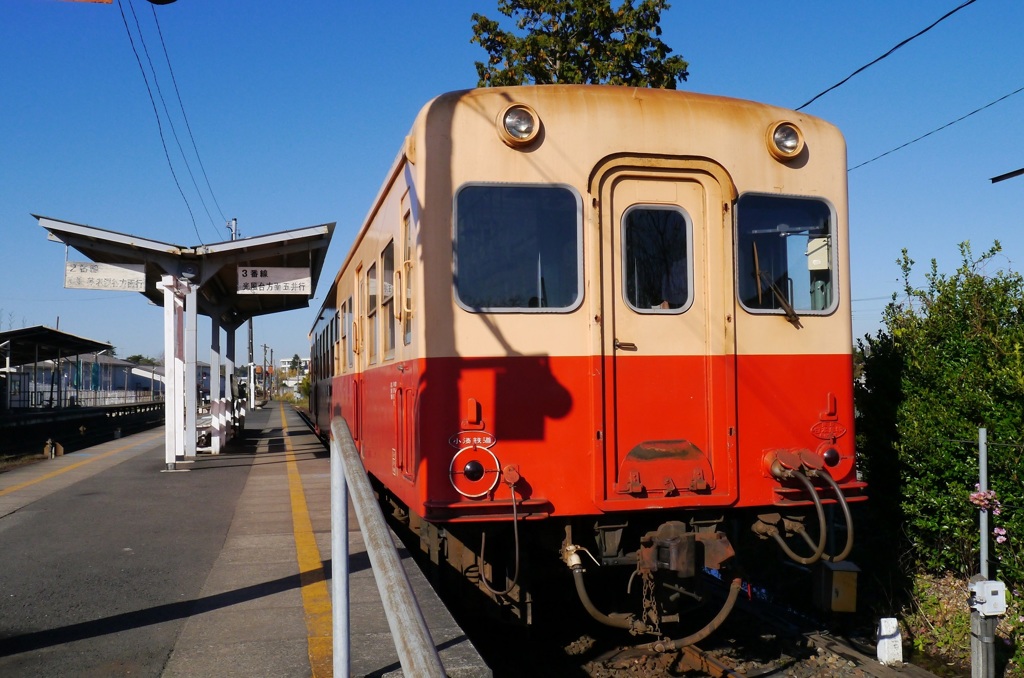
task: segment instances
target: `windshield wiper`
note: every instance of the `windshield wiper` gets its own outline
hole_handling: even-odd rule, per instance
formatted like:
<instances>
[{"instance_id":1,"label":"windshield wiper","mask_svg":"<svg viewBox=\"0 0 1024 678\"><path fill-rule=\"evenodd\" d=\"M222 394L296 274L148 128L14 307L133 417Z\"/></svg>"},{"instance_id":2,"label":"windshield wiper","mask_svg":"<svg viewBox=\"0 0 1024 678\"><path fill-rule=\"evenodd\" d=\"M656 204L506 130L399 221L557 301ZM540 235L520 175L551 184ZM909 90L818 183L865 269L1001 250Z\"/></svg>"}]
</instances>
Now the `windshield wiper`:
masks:
<instances>
[{"instance_id":1,"label":"windshield wiper","mask_svg":"<svg viewBox=\"0 0 1024 678\"><path fill-rule=\"evenodd\" d=\"M788 321L798 329L802 328L802 324L797 313L788 300L782 292L767 273L761 270L759 260L756 242L752 243L753 252L754 275L757 282L758 303L762 303L762 291L766 285L782 308Z\"/></svg>"}]
</instances>

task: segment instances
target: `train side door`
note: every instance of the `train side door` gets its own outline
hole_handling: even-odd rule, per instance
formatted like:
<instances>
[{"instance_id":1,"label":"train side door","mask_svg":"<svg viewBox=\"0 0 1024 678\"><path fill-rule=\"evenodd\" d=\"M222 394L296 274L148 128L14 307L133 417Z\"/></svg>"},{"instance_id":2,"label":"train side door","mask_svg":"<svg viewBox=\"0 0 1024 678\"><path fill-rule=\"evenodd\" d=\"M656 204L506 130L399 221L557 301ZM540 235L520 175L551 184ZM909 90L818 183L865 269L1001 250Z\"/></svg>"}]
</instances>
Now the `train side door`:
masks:
<instances>
[{"instance_id":1,"label":"train side door","mask_svg":"<svg viewBox=\"0 0 1024 678\"><path fill-rule=\"evenodd\" d=\"M642 502L658 507L707 503L712 496L727 504L736 493L735 466L728 451L735 449L734 343L732 325L731 224L721 186L713 174L677 170L668 172L623 168L605 179L601 193L604 333L604 414L607 439L600 499L606 509Z\"/></svg>"}]
</instances>

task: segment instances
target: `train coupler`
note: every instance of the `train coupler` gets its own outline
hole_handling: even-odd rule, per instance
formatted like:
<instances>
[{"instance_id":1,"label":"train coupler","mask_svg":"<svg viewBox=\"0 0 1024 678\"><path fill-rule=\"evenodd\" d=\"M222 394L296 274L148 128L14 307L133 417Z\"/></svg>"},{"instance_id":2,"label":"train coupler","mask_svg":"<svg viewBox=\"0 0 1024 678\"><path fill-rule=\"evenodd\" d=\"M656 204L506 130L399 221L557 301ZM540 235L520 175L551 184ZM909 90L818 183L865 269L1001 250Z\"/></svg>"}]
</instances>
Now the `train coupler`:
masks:
<instances>
[{"instance_id":1,"label":"train coupler","mask_svg":"<svg viewBox=\"0 0 1024 678\"><path fill-rule=\"evenodd\" d=\"M638 569L642 572L655 572L661 570L672 571L685 578L696 575L698 555L697 544L701 544L703 548L703 561L701 565L709 569L719 569L725 561L736 554L724 532L714 531L691 531L685 523L677 521L669 521L661 525L656 531L647 533L640 541Z\"/></svg>"}]
</instances>

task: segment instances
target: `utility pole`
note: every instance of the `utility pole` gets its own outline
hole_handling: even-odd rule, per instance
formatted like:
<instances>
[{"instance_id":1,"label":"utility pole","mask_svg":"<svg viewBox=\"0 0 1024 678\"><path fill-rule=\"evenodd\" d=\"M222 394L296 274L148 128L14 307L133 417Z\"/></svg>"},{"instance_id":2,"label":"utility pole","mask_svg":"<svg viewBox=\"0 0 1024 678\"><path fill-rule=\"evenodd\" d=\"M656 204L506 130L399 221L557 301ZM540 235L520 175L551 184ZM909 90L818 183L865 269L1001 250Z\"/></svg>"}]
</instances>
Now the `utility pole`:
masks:
<instances>
[{"instance_id":1,"label":"utility pole","mask_svg":"<svg viewBox=\"0 0 1024 678\"><path fill-rule=\"evenodd\" d=\"M996 670L995 659L996 628L1000 617L1006 613L1006 590L1004 582L989 579L989 512L987 506L982 508L980 518L980 573L971 578L969 585L970 597L968 602L971 609L971 649L972 655L971 678L994 678ZM979 492L987 503L988 481L987 428L979 428L978 433L979 459Z\"/></svg>"}]
</instances>

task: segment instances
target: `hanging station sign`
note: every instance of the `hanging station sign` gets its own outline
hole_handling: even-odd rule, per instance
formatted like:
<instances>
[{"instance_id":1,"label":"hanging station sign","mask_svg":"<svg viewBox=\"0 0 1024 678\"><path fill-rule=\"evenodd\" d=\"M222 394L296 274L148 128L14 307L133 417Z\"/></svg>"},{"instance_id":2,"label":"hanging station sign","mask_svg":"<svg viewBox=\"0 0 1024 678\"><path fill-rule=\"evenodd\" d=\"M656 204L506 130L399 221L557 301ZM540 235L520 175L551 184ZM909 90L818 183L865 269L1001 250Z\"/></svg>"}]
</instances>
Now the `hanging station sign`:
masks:
<instances>
[{"instance_id":1,"label":"hanging station sign","mask_svg":"<svg viewBox=\"0 0 1024 678\"><path fill-rule=\"evenodd\" d=\"M241 266L237 270L237 294L282 294L309 295L312 289L310 272L308 268Z\"/></svg>"},{"instance_id":2,"label":"hanging station sign","mask_svg":"<svg viewBox=\"0 0 1024 678\"><path fill-rule=\"evenodd\" d=\"M82 289L116 291L144 292L146 281L145 264L108 264L92 262L77 262L65 261L65 268L64 287L68 289Z\"/></svg>"}]
</instances>

